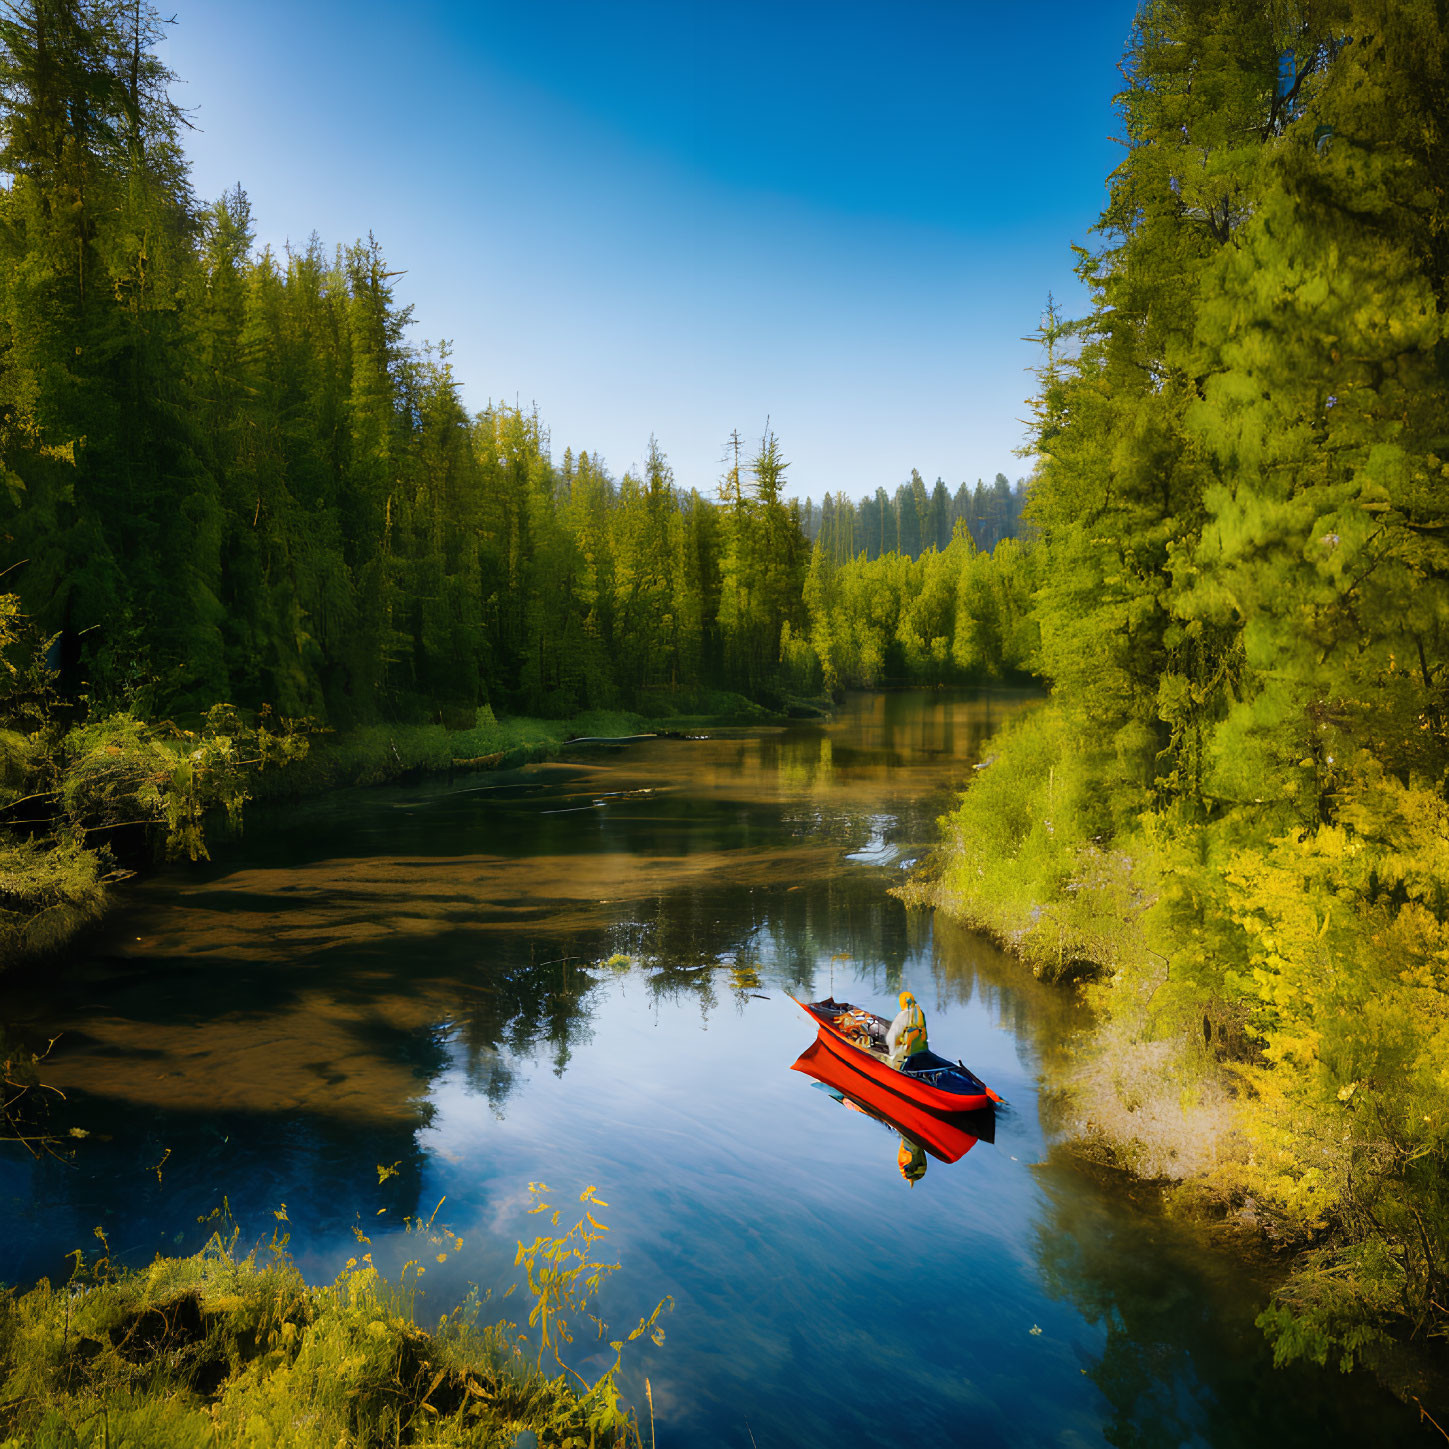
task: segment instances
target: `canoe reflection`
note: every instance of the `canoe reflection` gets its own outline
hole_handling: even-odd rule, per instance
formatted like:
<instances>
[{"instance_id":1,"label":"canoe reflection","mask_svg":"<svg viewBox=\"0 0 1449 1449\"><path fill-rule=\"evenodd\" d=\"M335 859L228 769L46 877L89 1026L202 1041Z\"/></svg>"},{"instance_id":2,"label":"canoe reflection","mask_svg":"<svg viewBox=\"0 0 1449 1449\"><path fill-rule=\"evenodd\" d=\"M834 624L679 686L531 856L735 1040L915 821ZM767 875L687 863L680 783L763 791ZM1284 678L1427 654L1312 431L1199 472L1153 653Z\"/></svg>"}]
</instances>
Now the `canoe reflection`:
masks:
<instances>
[{"instance_id":1,"label":"canoe reflection","mask_svg":"<svg viewBox=\"0 0 1449 1449\"><path fill-rule=\"evenodd\" d=\"M919 1106L882 1090L863 1073L854 1070L824 1046L818 1037L791 1066L814 1079L845 1105L880 1122L900 1134L901 1143L896 1162L902 1174L912 1184L925 1174L929 1155L949 1164L960 1160L979 1140L994 1141L994 1113L991 1108L965 1113L937 1113Z\"/></svg>"}]
</instances>

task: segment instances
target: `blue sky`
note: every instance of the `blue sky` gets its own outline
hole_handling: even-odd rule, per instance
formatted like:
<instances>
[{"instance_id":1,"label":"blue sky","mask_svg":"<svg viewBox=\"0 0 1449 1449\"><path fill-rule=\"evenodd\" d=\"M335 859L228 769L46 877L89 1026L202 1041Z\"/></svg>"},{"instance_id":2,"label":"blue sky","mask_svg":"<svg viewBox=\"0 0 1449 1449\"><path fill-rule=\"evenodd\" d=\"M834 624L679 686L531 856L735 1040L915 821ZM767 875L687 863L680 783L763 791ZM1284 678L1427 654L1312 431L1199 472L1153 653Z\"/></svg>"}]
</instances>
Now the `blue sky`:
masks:
<instances>
[{"instance_id":1,"label":"blue sky","mask_svg":"<svg viewBox=\"0 0 1449 1449\"><path fill-rule=\"evenodd\" d=\"M599 451L615 474L641 461L655 433L684 487L714 488L730 429L757 440L768 415L790 461L789 490L800 495L892 489L914 468L950 483L1028 471L1018 457L1035 349L1019 340L1035 328L1047 291L1080 307L1068 243L1084 243L1105 199L1104 179L1120 157L1111 105L1135 0L754 4L754 0L384 4L363 0L178 0L164 50L197 128L188 140L197 192L209 199L239 180L251 198L260 243L303 243L314 230L328 246L374 233L396 270L399 300L415 305L417 340L448 338L466 402L476 409L493 398L537 404L554 446Z\"/></svg>"}]
</instances>

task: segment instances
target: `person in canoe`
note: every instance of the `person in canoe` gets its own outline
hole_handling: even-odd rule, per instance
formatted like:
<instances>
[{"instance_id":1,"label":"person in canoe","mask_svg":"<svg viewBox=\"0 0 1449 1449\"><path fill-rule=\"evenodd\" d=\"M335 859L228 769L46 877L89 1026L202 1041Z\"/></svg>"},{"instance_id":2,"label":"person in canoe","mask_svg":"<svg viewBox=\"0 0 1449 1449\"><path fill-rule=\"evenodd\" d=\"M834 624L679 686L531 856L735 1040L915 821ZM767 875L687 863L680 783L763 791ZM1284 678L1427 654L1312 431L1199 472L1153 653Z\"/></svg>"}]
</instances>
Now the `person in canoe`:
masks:
<instances>
[{"instance_id":1,"label":"person in canoe","mask_svg":"<svg viewBox=\"0 0 1449 1449\"><path fill-rule=\"evenodd\" d=\"M897 1067L903 1067L906 1060L915 1053L928 1049L925 1015L910 991L902 990L899 997L900 1008L887 1033L886 1046L892 1062Z\"/></svg>"}]
</instances>

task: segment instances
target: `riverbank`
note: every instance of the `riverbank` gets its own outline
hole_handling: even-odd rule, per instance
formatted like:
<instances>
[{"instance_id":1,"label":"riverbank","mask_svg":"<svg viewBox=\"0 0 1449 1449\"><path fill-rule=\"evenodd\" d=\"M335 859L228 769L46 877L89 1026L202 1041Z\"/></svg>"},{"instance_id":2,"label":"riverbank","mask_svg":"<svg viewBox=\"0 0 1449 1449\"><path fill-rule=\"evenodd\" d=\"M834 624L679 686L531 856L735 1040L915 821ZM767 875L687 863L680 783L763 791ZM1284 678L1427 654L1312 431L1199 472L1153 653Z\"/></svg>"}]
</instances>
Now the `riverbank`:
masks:
<instances>
[{"instance_id":1,"label":"riverbank","mask_svg":"<svg viewBox=\"0 0 1449 1449\"><path fill-rule=\"evenodd\" d=\"M1381 839L1353 839L1327 826L1280 836L1237 818L1161 810L1083 723L1053 702L1007 727L954 812L941 821L947 836L933 876L900 892L988 933L1040 977L1076 992L1090 1008L1090 1020L1046 1083L1062 1100L1060 1133L1079 1153L1163 1186L1170 1211L1196 1214L1269 1243L1288 1269L1258 1321L1280 1362L1367 1364L1405 1397L1426 1393L1426 1355L1403 1347L1446 1337L1444 1265L1449 1228L1443 1187L1445 995L1432 918L1415 900L1415 859L1432 848L1432 836L1412 839L1380 807ZM1386 782L1401 822L1427 808L1428 793ZM1407 900L1384 888L1396 877L1407 887Z\"/></svg>"},{"instance_id":2,"label":"riverbank","mask_svg":"<svg viewBox=\"0 0 1449 1449\"><path fill-rule=\"evenodd\" d=\"M350 1444L419 1443L442 1446L512 1446L531 1434L539 1445L640 1446L637 1424L620 1402L610 1373L591 1386L548 1374L526 1355L511 1324L479 1325L475 1308L446 1316L430 1331L415 1324L411 1297L367 1265L350 1265L331 1285L309 1287L280 1241L240 1258L218 1237L191 1258L158 1258L144 1270L95 1275L57 1287L45 1282L21 1295L0 1295L0 1444L285 1445L293 1449Z\"/></svg>"},{"instance_id":3,"label":"riverbank","mask_svg":"<svg viewBox=\"0 0 1449 1449\"><path fill-rule=\"evenodd\" d=\"M713 712L648 715L627 711L590 711L561 720L509 715L498 719L487 705L477 710L473 725L459 729L436 723L374 724L335 735L313 736L305 757L280 770L257 775L249 796L257 803L301 799L339 789L388 783L412 776L441 775L460 771L516 768L554 755L576 740L601 741L686 733L703 729L784 723L789 715L769 710L740 696L719 696ZM814 706L822 710L828 702L820 701Z\"/></svg>"}]
</instances>

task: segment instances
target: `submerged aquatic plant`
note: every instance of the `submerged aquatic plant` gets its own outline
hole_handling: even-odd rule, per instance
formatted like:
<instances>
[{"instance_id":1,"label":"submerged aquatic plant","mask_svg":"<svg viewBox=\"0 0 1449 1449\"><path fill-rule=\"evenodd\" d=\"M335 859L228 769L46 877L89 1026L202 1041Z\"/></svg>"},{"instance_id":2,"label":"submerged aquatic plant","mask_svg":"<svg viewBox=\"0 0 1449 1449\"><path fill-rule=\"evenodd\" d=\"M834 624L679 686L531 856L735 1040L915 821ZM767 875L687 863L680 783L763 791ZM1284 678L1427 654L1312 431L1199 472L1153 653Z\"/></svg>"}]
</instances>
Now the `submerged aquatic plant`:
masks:
<instances>
[{"instance_id":1,"label":"submerged aquatic plant","mask_svg":"<svg viewBox=\"0 0 1449 1449\"><path fill-rule=\"evenodd\" d=\"M50 1100L65 1097L61 1090L42 1081L39 1072L40 1066L49 1055L57 1040L53 1037L42 1052L27 1051L11 1045L0 1031L0 1099L0 1141L17 1143L33 1156L60 1156L63 1140L46 1128L45 1120ZM71 1127L69 1136L81 1139L87 1135L83 1128Z\"/></svg>"}]
</instances>

